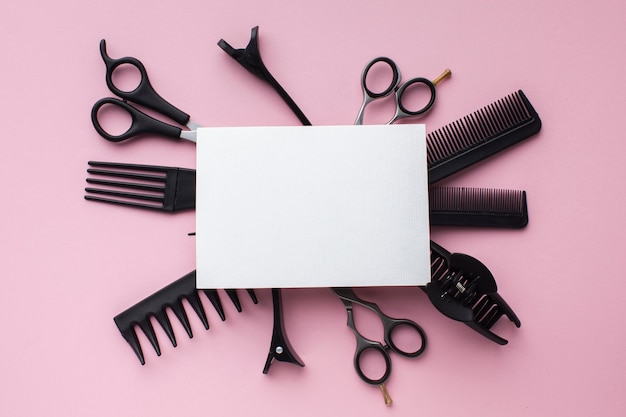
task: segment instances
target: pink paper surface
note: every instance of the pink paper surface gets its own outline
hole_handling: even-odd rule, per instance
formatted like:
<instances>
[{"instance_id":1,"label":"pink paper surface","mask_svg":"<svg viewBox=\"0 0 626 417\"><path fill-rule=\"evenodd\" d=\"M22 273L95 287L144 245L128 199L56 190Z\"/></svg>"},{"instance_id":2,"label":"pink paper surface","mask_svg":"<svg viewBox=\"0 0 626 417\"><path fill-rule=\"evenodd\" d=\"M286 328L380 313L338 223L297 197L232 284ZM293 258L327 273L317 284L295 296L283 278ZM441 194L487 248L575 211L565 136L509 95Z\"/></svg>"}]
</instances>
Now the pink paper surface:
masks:
<instances>
[{"instance_id":1,"label":"pink paper surface","mask_svg":"<svg viewBox=\"0 0 626 417\"><path fill-rule=\"evenodd\" d=\"M194 1L165 2L135 1L84 2L63 0L8 2L0 12L2 164L1 199L0 323L3 333L0 349L0 415L130 416L209 415L251 416L388 415L575 416L624 415L626 371L623 301L626 288L621 265L624 222L623 116L625 99L623 2L539 1L515 2L314 1L228 2ZM500 293L522 319L520 330L504 319L493 329L510 342L502 347L438 313L419 289L372 288L359 293L393 316L410 318L421 324L430 339L426 353L415 360L392 355L393 371L387 386L395 404L386 408L378 389L362 382L353 370L354 337L347 327L344 307L328 289L284 290L283 297L287 331L292 344L307 366L301 368L277 361L266 376L261 373L270 344L272 321L271 292L261 289L256 307L242 292L243 312L238 314L224 296L227 320L223 323L205 302L211 328L206 332L193 312L189 314L195 337L189 340L178 323L174 323L178 346L173 348L161 330L157 330L163 355L158 358L144 337L140 336L147 363L142 367L112 321L114 315L195 268L194 213L168 215L84 201L87 160L97 160L194 167L195 145L150 137L118 145L99 138L88 117L95 100L112 95L106 87L98 45L104 37L111 57L133 56L144 62L157 92L207 126L295 125L299 123L271 88L249 74L215 44L222 37L235 47L247 46L252 26L260 25L260 47L264 62L315 125L352 124L361 101L359 78L364 64L378 55L393 57L407 79L417 75L432 79L449 67L454 75L438 86L438 103L424 121L429 132L522 88L544 121L540 135L445 182L453 185L526 189L531 221L525 230L473 230L454 228L432 230L433 239L451 251L466 253L483 261L495 275ZM379 337L371 315L356 311L358 323L370 337ZM387 121L381 108L366 115L366 124Z\"/></svg>"}]
</instances>

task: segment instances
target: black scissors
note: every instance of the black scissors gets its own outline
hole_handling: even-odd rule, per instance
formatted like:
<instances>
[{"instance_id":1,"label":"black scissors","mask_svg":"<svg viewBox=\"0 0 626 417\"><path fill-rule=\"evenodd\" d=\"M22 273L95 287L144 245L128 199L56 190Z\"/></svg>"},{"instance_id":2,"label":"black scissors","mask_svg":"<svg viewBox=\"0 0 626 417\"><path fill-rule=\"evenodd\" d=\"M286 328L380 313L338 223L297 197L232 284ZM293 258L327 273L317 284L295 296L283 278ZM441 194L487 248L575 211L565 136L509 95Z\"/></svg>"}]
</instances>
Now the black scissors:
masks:
<instances>
[{"instance_id":1,"label":"black scissors","mask_svg":"<svg viewBox=\"0 0 626 417\"><path fill-rule=\"evenodd\" d=\"M421 116L426 113L433 107L436 97L436 85L441 81L451 75L451 71L447 69L438 77L432 81L422 77L414 78L402 83L400 70L395 62L389 58L385 57L378 57L369 62L364 69L361 78L361 84L363 91L363 101L354 125L362 125L365 107L373 101L384 98L394 93L396 104L396 111L392 119L386 123L391 124L402 118ZM376 92L369 88L367 82L369 73L373 66L379 63L387 64L392 71L392 78L391 82L387 88L381 92ZM426 105L416 110L410 110L403 102L404 95L408 88L414 85L422 85L427 87L429 91L430 97Z\"/></svg>"},{"instance_id":2,"label":"black scissors","mask_svg":"<svg viewBox=\"0 0 626 417\"><path fill-rule=\"evenodd\" d=\"M375 385L380 387L384 395L386 404L390 405L392 401L386 389L385 384L391 373L391 359L388 351L391 350L403 356L412 358L421 355L424 351L426 347L426 336L424 331L418 324L411 320L405 319L398 319L385 315L376 304L360 299L351 288L344 287L340 288L332 288L333 292L340 298L346 308L348 319L347 325L350 327L355 335L357 343L354 359L354 366L357 373L362 380L368 384ZM384 331L383 339L385 344L371 340L363 336L355 327L353 312L353 304L357 304L375 312L382 322ZM361 359L363 354L369 350L377 351L383 358L385 362L385 373L379 378L372 378L366 375L361 366ZM415 350L411 351L406 351L395 344L393 339L394 331L401 327L406 327L417 332L420 341Z\"/></svg>"},{"instance_id":3,"label":"black scissors","mask_svg":"<svg viewBox=\"0 0 626 417\"><path fill-rule=\"evenodd\" d=\"M138 59L131 57L116 59L109 57L106 51L106 44L104 38L100 43L100 52L106 66L106 83L111 92L123 99L111 98L104 98L96 102L92 109L91 115L92 123L99 134L104 138L113 142L120 142L133 137L148 133L167 137L184 139L196 143L196 131L199 125L191 120L189 115L168 102L156 93L149 80L147 72L144 66ZM106 105L117 106L130 114L132 122L128 130L120 135L114 135L107 132L101 125L98 119L99 110ZM136 67L140 74L141 79L137 87L131 91L124 91L114 85L113 74L121 65L130 65ZM151 109L190 129L186 131L179 127L165 123L152 117L132 106L127 102L133 102Z\"/></svg>"}]
</instances>

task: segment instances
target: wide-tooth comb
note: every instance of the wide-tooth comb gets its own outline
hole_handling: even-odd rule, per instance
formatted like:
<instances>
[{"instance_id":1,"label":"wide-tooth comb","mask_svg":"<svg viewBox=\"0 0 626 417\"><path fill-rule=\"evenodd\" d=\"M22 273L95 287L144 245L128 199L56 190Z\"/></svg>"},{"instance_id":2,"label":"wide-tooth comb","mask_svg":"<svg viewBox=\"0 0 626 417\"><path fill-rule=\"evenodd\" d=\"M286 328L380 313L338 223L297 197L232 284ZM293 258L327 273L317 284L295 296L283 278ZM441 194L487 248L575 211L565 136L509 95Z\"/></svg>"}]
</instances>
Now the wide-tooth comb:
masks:
<instances>
[{"instance_id":1,"label":"wide-tooth comb","mask_svg":"<svg viewBox=\"0 0 626 417\"><path fill-rule=\"evenodd\" d=\"M447 125L432 132L427 135L427 144L429 183L432 184L527 138L538 132L541 127L541 120L524 93L520 90Z\"/></svg>"},{"instance_id":2,"label":"wide-tooth comb","mask_svg":"<svg viewBox=\"0 0 626 417\"><path fill-rule=\"evenodd\" d=\"M524 228L528 223L528 211L525 191L517 190L462 187L438 187L434 186L429 189L430 226L468 226L485 227Z\"/></svg>"},{"instance_id":3,"label":"wide-tooth comb","mask_svg":"<svg viewBox=\"0 0 626 417\"><path fill-rule=\"evenodd\" d=\"M114 321L124 338L130 345L142 364L146 362L135 329L136 325L141 329L159 356L161 352L154 328L151 322L153 316L163 329L174 347L177 345L172 326L166 311L170 308L178 319L189 337L193 337L189 321L183 305L183 300L187 300L200 319L206 330L210 328L199 294L199 290L205 294L223 321L225 320L225 314L217 290L213 289L196 290L196 272L193 271L168 285L114 317ZM235 290L226 290L226 291L240 313L241 305ZM254 303L258 302L253 292L248 291Z\"/></svg>"},{"instance_id":4,"label":"wide-tooth comb","mask_svg":"<svg viewBox=\"0 0 626 417\"><path fill-rule=\"evenodd\" d=\"M169 212L195 208L195 170L173 167L107 162L88 161L90 167L87 172L95 177L85 179L89 184L101 186L101 188L87 187L85 199L127 206L151 209Z\"/></svg>"}]
</instances>

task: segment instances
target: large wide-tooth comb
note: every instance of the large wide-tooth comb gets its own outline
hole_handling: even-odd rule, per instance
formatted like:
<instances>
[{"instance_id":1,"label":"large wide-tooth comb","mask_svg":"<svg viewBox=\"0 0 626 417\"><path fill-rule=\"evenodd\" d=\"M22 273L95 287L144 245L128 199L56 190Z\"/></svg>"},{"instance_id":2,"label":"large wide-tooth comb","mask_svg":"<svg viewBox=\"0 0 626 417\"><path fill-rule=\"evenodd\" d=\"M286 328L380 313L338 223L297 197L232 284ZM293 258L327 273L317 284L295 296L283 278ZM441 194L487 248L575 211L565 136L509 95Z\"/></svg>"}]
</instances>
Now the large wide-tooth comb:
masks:
<instances>
[{"instance_id":1,"label":"large wide-tooth comb","mask_svg":"<svg viewBox=\"0 0 626 417\"><path fill-rule=\"evenodd\" d=\"M528 222L528 211L525 191L517 190L479 188L465 187L440 187L432 186L429 190L429 196L430 226L468 226L514 228L524 228Z\"/></svg>"},{"instance_id":2,"label":"large wide-tooth comb","mask_svg":"<svg viewBox=\"0 0 626 417\"><path fill-rule=\"evenodd\" d=\"M163 329L174 347L178 346L172 326L167 314L167 309L171 309L180 322L189 337L193 337L191 326L183 305L183 300L187 300L200 319L206 330L210 328L199 294L199 290L205 294L219 315L221 319L225 321L225 314L217 290L213 289L196 290L196 272L193 271L163 288L114 317L114 321L124 338L130 345L142 364L146 362L135 330L136 326L141 329L159 356L161 352L154 328L151 322L153 316ZM226 291L238 310L241 311L241 305L234 289ZM253 292L248 291L255 305L257 300Z\"/></svg>"},{"instance_id":3,"label":"large wide-tooth comb","mask_svg":"<svg viewBox=\"0 0 626 417\"><path fill-rule=\"evenodd\" d=\"M434 183L494 154L537 133L541 127L541 120L524 93L520 90L432 132L427 135L427 144L429 183Z\"/></svg>"}]
</instances>

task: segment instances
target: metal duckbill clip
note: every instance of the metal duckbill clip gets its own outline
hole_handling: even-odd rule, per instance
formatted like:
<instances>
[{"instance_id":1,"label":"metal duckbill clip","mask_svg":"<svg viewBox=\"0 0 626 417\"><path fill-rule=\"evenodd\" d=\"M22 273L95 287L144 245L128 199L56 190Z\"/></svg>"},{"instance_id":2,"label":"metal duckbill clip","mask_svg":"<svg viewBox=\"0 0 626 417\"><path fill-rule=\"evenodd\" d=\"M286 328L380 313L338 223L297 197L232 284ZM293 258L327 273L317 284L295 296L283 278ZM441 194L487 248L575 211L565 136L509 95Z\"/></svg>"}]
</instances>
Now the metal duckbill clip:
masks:
<instances>
[{"instance_id":1,"label":"metal duckbill clip","mask_svg":"<svg viewBox=\"0 0 626 417\"><path fill-rule=\"evenodd\" d=\"M269 83L285 102L298 118L303 125L311 125L311 123L294 101L285 90L272 75L263 63L258 46L258 25L251 30L251 38L246 48L235 49L221 38L217 45L250 72L256 76Z\"/></svg>"},{"instance_id":2,"label":"metal duckbill clip","mask_svg":"<svg viewBox=\"0 0 626 417\"><path fill-rule=\"evenodd\" d=\"M445 315L455 320L461 321L482 335L495 342L502 345L508 344L507 340L493 333L490 329L504 314L519 328L521 324L519 319L513 311L497 292L497 286L493 276L486 266L476 259L468 255L457 253L452 253L431 241L431 282L422 287L435 307Z\"/></svg>"},{"instance_id":3,"label":"metal duckbill clip","mask_svg":"<svg viewBox=\"0 0 626 417\"><path fill-rule=\"evenodd\" d=\"M272 338L268 355L263 371L264 374L267 374L274 359L278 361L288 362L303 367L305 366L303 362L292 347L287 337L284 325L282 309L282 302L280 289L272 288L273 311L274 321Z\"/></svg>"}]
</instances>

